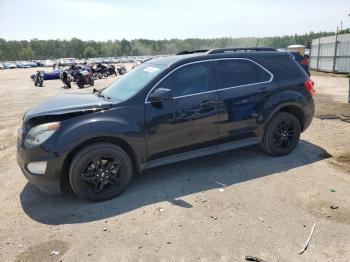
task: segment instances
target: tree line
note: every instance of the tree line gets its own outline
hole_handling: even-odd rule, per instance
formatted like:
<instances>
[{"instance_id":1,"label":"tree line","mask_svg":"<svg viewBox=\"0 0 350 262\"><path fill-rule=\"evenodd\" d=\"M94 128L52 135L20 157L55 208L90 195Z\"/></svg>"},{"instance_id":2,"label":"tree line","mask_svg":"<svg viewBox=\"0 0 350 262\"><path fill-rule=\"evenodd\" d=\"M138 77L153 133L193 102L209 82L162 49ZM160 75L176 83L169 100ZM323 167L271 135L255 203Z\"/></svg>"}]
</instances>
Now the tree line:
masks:
<instances>
[{"instance_id":1,"label":"tree line","mask_svg":"<svg viewBox=\"0 0 350 262\"><path fill-rule=\"evenodd\" d=\"M104 57L130 56L147 55L174 54L186 50L231 47L253 47L260 46L276 48L284 48L292 44L301 44L306 46L310 46L313 39L325 36L334 35L334 32L311 32L306 34L256 38L258 37L246 37L236 38L228 37L208 39L191 38L182 40L181 39L159 40L136 39L129 41L125 39L121 40L95 41L84 41L74 37L70 40L43 40L33 39L29 41L25 40L19 41L10 41L0 38L0 60L4 61L9 60L53 59L65 57L83 58ZM346 29L340 33L349 33L350 29Z\"/></svg>"}]
</instances>

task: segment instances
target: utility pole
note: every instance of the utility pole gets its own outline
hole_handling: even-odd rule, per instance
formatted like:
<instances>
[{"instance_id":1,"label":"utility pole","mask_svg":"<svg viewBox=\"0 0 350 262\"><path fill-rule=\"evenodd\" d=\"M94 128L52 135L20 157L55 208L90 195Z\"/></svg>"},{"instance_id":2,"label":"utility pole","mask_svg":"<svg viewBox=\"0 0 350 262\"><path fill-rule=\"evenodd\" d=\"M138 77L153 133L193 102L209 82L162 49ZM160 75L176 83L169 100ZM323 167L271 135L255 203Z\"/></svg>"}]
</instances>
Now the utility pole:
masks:
<instances>
[{"instance_id":1,"label":"utility pole","mask_svg":"<svg viewBox=\"0 0 350 262\"><path fill-rule=\"evenodd\" d=\"M348 92L348 103L350 103L350 74L348 74L349 85Z\"/></svg>"},{"instance_id":2,"label":"utility pole","mask_svg":"<svg viewBox=\"0 0 350 262\"><path fill-rule=\"evenodd\" d=\"M338 39L339 29L337 26L337 30L335 38L335 45L334 50L333 65L332 72L335 73L336 67L337 55L338 43Z\"/></svg>"},{"instance_id":3,"label":"utility pole","mask_svg":"<svg viewBox=\"0 0 350 262\"><path fill-rule=\"evenodd\" d=\"M348 94L348 103L350 103L350 73L349 71L348 76L349 83ZM350 13L348 15L350 18Z\"/></svg>"}]
</instances>

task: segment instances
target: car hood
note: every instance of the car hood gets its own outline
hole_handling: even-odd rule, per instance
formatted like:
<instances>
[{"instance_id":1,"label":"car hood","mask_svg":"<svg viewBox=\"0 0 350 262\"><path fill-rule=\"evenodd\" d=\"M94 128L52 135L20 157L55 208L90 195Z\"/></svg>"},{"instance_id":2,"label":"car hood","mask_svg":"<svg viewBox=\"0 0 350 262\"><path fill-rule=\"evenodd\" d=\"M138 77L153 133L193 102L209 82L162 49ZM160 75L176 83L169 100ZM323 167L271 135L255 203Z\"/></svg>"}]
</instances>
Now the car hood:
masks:
<instances>
[{"instance_id":1,"label":"car hood","mask_svg":"<svg viewBox=\"0 0 350 262\"><path fill-rule=\"evenodd\" d=\"M26 112L23 120L44 116L56 116L82 112L83 113L89 111L93 112L108 109L112 107L113 103L109 101L103 99L94 94L63 94L48 99Z\"/></svg>"}]
</instances>

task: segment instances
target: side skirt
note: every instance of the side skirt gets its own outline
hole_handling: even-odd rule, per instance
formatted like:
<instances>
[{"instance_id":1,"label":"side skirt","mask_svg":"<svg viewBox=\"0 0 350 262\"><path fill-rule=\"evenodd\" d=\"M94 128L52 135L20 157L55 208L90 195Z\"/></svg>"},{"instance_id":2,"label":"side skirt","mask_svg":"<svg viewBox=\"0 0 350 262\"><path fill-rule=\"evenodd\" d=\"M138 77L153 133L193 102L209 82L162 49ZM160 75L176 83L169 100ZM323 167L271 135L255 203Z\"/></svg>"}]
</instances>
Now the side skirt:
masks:
<instances>
[{"instance_id":1,"label":"side skirt","mask_svg":"<svg viewBox=\"0 0 350 262\"><path fill-rule=\"evenodd\" d=\"M226 151L240 148L252 145L258 144L262 141L258 138L254 137L255 138L251 138L243 139L238 141L226 143L214 146L198 149L191 151L170 156L154 160L147 162L141 164L140 169L141 171L146 169L173 163L190 159L209 155L218 153Z\"/></svg>"}]
</instances>

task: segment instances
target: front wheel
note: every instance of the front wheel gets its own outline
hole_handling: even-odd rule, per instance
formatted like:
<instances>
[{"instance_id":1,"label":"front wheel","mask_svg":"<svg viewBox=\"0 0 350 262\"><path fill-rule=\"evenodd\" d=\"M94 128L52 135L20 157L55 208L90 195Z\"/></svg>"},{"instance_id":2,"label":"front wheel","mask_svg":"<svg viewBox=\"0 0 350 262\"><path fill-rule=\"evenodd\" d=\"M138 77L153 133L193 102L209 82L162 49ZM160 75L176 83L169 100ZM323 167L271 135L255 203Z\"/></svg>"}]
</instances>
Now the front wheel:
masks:
<instances>
[{"instance_id":1,"label":"front wheel","mask_svg":"<svg viewBox=\"0 0 350 262\"><path fill-rule=\"evenodd\" d=\"M299 141L301 132L301 126L300 122L296 116L290 113L284 112L280 112L275 115L268 125L265 131L263 140L261 144L262 148L268 153L272 155L279 156L285 155L290 153L295 148Z\"/></svg>"},{"instance_id":2,"label":"front wheel","mask_svg":"<svg viewBox=\"0 0 350 262\"><path fill-rule=\"evenodd\" d=\"M90 86L94 86L94 79L91 77L89 81Z\"/></svg>"},{"instance_id":3,"label":"front wheel","mask_svg":"<svg viewBox=\"0 0 350 262\"><path fill-rule=\"evenodd\" d=\"M83 76L79 76L81 77L78 77L77 82L76 82L79 88L84 88L84 84L85 80Z\"/></svg>"},{"instance_id":4,"label":"front wheel","mask_svg":"<svg viewBox=\"0 0 350 262\"><path fill-rule=\"evenodd\" d=\"M70 183L73 190L78 197L91 201L104 201L116 197L124 190L131 180L133 171L132 161L125 151L113 144L100 142L89 145L82 149L74 158L71 164L69 172Z\"/></svg>"}]
</instances>

